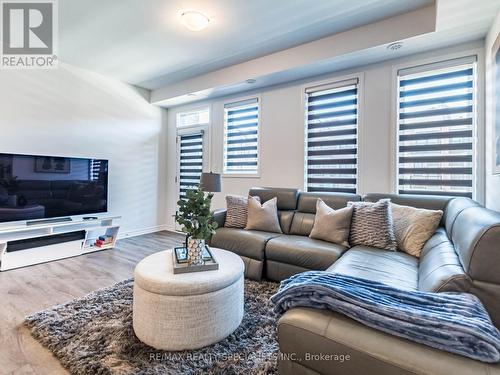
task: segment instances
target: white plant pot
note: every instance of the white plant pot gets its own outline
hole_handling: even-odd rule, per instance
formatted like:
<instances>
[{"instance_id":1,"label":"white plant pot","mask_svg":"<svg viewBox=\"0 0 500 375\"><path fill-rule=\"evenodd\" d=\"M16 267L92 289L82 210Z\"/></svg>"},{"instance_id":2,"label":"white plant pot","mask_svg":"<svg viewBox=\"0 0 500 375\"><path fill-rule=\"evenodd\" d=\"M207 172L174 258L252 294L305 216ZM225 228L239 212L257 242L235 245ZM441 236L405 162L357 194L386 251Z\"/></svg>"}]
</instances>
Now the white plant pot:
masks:
<instances>
[{"instance_id":1,"label":"white plant pot","mask_svg":"<svg viewBox=\"0 0 500 375\"><path fill-rule=\"evenodd\" d=\"M203 264L203 252L205 245L205 240L203 239L195 239L191 237L189 237L187 242L188 260L190 264L199 265L199 264Z\"/></svg>"}]
</instances>

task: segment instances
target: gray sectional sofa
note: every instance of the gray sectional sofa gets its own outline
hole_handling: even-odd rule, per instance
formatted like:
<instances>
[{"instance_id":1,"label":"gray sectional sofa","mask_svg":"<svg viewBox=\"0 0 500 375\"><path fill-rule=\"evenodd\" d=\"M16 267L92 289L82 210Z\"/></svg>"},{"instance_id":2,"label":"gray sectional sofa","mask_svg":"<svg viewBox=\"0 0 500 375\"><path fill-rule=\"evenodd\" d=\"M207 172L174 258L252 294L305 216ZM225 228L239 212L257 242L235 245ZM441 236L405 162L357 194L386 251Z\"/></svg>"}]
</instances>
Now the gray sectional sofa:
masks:
<instances>
[{"instance_id":1,"label":"gray sectional sofa","mask_svg":"<svg viewBox=\"0 0 500 375\"><path fill-rule=\"evenodd\" d=\"M225 210L215 212L220 227L211 240L211 245L235 252L244 259L246 276L259 281L262 277L278 281L297 273L309 270L326 270L386 283L403 289L436 292L467 292L475 294L482 301L496 326L500 328L500 213L488 210L469 198L413 195L368 194L363 197L353 194L331 193L307 193L292 189L254 188L249 191L249 195L260 196L262 203L276 196L282 234L228 228L224 228ZM280 374L451 374L500 374L500 365L489 365L430 348L371 329L334 312L305 308L296 308L285 313L279 321L278 334L280 349L284 356L279 359ZM425 245L420 260L402 252L387 251L363 246L347 247L308 238L313 225L317 197L335 209L345 207L348 201L377 201L382 198L390 198L393 203L421 208L444 210L441 226ZM342 362L331 357L323 358L321 354L349 355L349 360Z\"/></svg>"}]
</instances>

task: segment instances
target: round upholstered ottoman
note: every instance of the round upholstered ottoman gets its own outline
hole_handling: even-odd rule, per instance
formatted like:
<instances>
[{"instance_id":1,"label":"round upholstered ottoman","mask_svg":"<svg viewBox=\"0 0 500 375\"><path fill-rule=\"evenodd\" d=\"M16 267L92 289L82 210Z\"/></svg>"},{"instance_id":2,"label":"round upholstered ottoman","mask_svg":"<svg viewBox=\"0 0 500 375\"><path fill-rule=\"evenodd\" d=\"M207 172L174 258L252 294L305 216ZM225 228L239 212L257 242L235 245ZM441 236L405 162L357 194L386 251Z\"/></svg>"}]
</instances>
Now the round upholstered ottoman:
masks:
<instances>
[{"instance_id":1,"label":"round upholstered ottoman","mask_svg":"<svg viewBox=\"0 0 500 375\"><path fill-rule=\"evenodd\" d=\"M173 274L172 250L163 251L146 257L136 266L134 274L133 307L133 326L136 336L143 342L157 349L175 351L200 348L220 341L233 332L241 323L244 310L244 266L240 257L233 253L220 249L210 248L219 264L219 270L179 274Z\"/></svg>"}]
</instances>

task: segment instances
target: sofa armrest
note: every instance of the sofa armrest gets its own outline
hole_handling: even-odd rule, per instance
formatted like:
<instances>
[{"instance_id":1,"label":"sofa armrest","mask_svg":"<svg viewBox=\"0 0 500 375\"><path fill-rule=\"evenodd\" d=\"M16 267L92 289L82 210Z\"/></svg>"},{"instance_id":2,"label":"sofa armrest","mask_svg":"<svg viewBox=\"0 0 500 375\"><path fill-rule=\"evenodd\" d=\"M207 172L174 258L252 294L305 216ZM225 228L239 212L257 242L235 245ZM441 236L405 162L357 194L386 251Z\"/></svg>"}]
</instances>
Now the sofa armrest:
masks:
<instances>
[{"instance_id":1,"label":"sofa armrest","mask_svg":"<svg viewBox=\"0 0 500 375\"><path fill-rule=\"evenodd\" d=\"M227 210L225 209L218 209L213 212L214 218L217 223L219 228L222 227L224 227L226 218L226 214Z\"/></svg>"},{"instance_id":2,"label":"sofa armrest","mask_svg":"<svg viewBox=\"0 0 500 375\"><path fill-rule=\"evenodd\" d=\"M431 292L469 292L472 281L463 268L456 252L453 244L449 239L444 228L440 227L437 231L425 245L422 252L420 259L418 275L418 289L422 291Z\"/></svg>"}]
</instances>

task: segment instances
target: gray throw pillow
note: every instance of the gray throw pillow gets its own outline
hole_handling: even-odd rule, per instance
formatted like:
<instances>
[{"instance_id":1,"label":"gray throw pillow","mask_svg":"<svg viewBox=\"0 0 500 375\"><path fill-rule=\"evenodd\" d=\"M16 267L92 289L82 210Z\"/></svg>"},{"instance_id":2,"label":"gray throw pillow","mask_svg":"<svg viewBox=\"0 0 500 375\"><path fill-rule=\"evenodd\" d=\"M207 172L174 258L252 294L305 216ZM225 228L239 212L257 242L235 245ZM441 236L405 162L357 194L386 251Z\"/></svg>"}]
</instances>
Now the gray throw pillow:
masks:
<instances>
[{"instance_id":1,"label":"gray throw pillow","mask_svg":"<svg viewBox=\"0 0 500 375\"><path fill-rule=\"evenodd\" d=\"M309 237L314 239L318 239L348 247L349 247L349 237L353 207L346 207L341 209L335 210L328 206L325 202L318 198L316 205L316 213L313 227Z\"/></svg>"},{"instance_id":2,"label":"gray throw pillow","mask_svg":"<svg viewBox=\"0 0 500 375\"><path fill-rule=\"evenodd\" d=\"M425 244L435 232L439 225L443 214L442 210L433 210L421 209L409 206L404 206L391 203L392 213L397 244L399 249L409 254L418 258Z\"/></svg>"},{"instance_id":3,"label":"gray throw pillow","mask_svg":"<svg viewBox=\"0 0 500 375\"><path fill-rule=\"evenodd\" d=\"M363 202L349 202L348 205L354 208L352 218L349 242L351 246L361 245L394 251L397 250L397 243L395 238L390 201L389 199L382 199L375 203Z\"/></svg>"},{"instance_id":4,"label":"gray throw pillow","mask_svg":"<svg viewBox=\"0 0 500 375\"><path fill-rule=\"evenodd\" d=\"M282 232L279 222L277 210L277 199L276 197L261 204L259 199L255 197L248 197L248 212L246 230L255 230L279 233L283 233Z\"/></svg>"},{"instance_id":5,"label":"gray throw pillow","mask_svg":"<svg viewBox=\"0 0 500 375\"><path fill-rule=\"evenodd\" d=\"M226 218L224 226L228 228L245 228L247 223L248 207L248 197L235 195L226 195L226 208L227 206ZM258 199L260 203L260 197L254 197Z\"/></svg>"}]
</instances>

